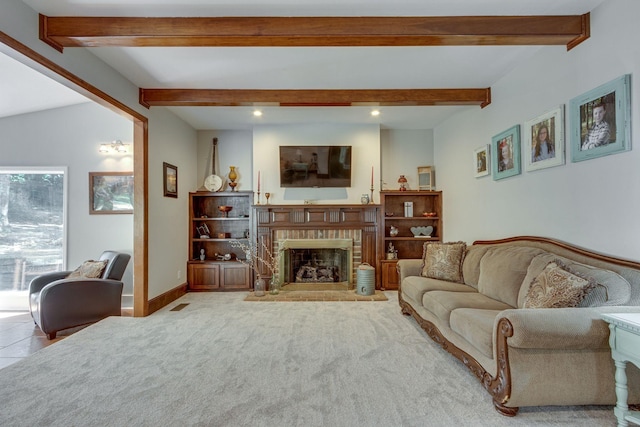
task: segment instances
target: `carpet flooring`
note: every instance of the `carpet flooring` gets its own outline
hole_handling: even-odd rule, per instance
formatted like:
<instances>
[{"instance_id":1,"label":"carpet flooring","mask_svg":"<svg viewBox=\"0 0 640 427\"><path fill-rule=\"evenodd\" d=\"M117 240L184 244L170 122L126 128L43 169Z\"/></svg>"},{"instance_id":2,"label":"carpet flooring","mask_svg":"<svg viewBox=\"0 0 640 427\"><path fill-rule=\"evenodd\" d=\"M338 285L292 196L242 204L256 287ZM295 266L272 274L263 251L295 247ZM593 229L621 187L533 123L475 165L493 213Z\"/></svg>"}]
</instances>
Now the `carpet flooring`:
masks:
<instances>
[{"instance_id":1,"label":"carpet flooring","mask_svg":"<svg viewBox=\"0 0 640 427\"><path fill-rule=\"evenodd\" d=\"M86 328L0 371L0 426L400 426L615 426L612 406L521 408L519 415L510 419L495 412L489 395L465 367L425 335L413 319L401 315L395 292L387 292L388 301L372 303L332 302L253 303L243 301L247 293L190 293L147 318L112 317ZM182 303L182 309L171 311Z\"/></svg>"}]
</instances>

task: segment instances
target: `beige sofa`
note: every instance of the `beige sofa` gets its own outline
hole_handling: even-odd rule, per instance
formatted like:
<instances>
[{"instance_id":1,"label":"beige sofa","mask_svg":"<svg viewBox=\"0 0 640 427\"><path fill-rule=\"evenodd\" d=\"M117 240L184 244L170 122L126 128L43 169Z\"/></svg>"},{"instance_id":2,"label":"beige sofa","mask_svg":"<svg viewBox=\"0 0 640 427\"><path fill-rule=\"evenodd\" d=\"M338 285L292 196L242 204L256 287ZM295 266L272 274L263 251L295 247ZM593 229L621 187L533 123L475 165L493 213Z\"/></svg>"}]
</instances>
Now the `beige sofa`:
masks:
<instances>
[{"instance_id":1,"label":"beige sofa","mask_svg":"<svg viewBox=\"0 0 640 427\"><path fill-rule=\"evenodd\" d=\"M607 312L640 312L640 263L605 256L554 240L536 237L516 237L497 241L478 241L466 248L461 266L461 283L424 277L423 260L400 260L397 265L400 278L399 299L403 314L412 315L429 336L466 365L492 396L496 409L504 415L515 416L520 406L615 404L614 367L608 342L609 328L600 315ZM557 260L595 285L576 308L523 308L530 297L530 283L551 263ZM627 368L630 391L629 403L640 403L640 372L630 364Z\"/></svg>"}]
</instances>

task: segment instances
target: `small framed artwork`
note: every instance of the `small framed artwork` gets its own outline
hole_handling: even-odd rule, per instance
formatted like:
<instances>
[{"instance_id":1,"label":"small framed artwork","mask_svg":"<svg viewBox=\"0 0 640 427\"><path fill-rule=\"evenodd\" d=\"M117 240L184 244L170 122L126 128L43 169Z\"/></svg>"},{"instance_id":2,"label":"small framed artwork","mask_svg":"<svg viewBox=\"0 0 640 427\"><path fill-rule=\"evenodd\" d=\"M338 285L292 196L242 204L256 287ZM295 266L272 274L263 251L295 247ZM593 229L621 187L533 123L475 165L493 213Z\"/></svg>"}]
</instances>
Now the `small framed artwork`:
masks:
<instances>
[{"instance_id":1,"label":"small framed artwork","mask_svg":"<svg viewBox=\"0 0 640 427\"><path fill-rule=\"evenodd\" d=\"M486 176L490 174L490 145L488 144L484 146L476 149L473 154L474 173L476 178Z\"/></svg>"},{"instance_id":2,"label":"small framed artwork","mask_svg":"<svg viewBox=\"0 0 640 427\"><path fill-rule=\"evenodd\" d=\"M163 162L163 182L164 196L167 197L178 198L178 175L177 166L175 166L165 162Z\"/></svg>"},{"instance_id":3,"label":"small framed artwork","mask_svg":"<svg viewBox=\"0 0 640 427\"><path fill-rule=\"evenodd\" d=\"M90 214L129 214L133 213L133 187L134 179L133 172L89 172L89 188Z\"/></svg>"},{"instance_id":4,"label":"small framed artwork","mask_svg":"<svg viewBox=\"0 0 640 427\"><path fill-rule=\"evenodd\" d=\"M556 166L564 164L564 108L561 104L560 106L524 123L525 143L523 153L525 161L525 171L531 171Z\"/></svg>"},{"instance_id":5,"label":"small framed artwork","mask_svg":"<svg viewBox=\"0 0 640 427\"><path fill-rule=\"evenodd\" d=\"M498 180L517 175L521 173L520 135L520 125L515 125L492 138L492 171L494 180Z\"/></svg>"},{"instance_id":6,"label":"small framed artwork","mask_svg":"<svg viewBox=\"0 0 640 427\"><path fill-rule=\"evenodd\" d=\"M425 190L430 191L435 189L434 170L433 166L421 166L417 168L418 174L418 190Z\"/></svg>"},{"instance_id":7,"label":"small framed artwork","mask_svg":"<svg viewBox=\"0 0 640 427\"><path fill-rule=\"evenodd\" d=\"M571 100L569 109L571 128L570 140L571 144L571 156L572 162L576 162L631 150L630 125L630 96L630 75L624 75Z\"/></svg>"}]
</instances>

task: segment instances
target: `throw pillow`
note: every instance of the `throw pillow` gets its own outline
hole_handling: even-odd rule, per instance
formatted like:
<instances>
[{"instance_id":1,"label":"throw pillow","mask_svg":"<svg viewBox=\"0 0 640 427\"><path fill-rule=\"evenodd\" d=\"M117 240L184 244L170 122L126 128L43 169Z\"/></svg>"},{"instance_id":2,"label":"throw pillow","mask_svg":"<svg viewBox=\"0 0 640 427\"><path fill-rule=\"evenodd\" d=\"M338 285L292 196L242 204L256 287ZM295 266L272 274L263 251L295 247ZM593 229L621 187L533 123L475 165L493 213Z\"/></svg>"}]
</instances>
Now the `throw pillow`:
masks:
<instances>
[{"instance_id":1,"label":"throw pillow","mask_svg":"<svg viewBox=\"0 0 640 427\"><path fill-rule=\"evenodd\" d=\"M450 242L448 243L425 243L423 250L423 259L421 275L425 277L460 283L463 283L463 278L462 267L466 249L466 242Z\"/></svg>"},{"instance_id":2,"label":"throw pillow","mask_svg":"<svg viewBox=\"0 0 640 427\"><path fill-rule=\"evenodd\" d=\"M102 275L107 265L108 260L98 261L88 260L67 276L67 278L98 278L102 277Z\"/></svg>"},{"instance_id":3,"label":"throw pillow","mask_svg":"<svg viewBox=\"0 0 640 427\"><path fill-rule=\"evenodd\" d=\"M595 288L596 284L594 280L581 277L564 265L561 261L557 259L549 263L537 277L533 279L526 296L524 304L524 308L555 308L574 307L578 306L588 293Z\"/></svg>"}]
</instances>

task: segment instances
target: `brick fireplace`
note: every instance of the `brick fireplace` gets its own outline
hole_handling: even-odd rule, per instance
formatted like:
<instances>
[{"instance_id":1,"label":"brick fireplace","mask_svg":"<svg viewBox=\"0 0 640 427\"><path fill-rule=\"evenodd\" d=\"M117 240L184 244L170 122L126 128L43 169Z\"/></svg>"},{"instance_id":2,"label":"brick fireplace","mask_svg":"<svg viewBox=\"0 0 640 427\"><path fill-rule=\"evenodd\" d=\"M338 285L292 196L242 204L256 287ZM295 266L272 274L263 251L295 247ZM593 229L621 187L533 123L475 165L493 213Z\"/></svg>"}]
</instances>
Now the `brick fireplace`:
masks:
<instances>
[{"instance_id":1,"label":"brick fireplace","mask_svg":"<svg viewBox=\"0 0 640 427\"><path fill-rule=\"evenodd\" d=\"M282 249L283 253L280 263L280 282L285 283L299 283L326 283L337 278L339 282L351 287L355 284L357 267L364 262L376 266L377 254L376 236L378 224L378 205L254 205L253 230L258 239L258 248L263 244L275 254Z\"/></svg>"}]
</instances>

